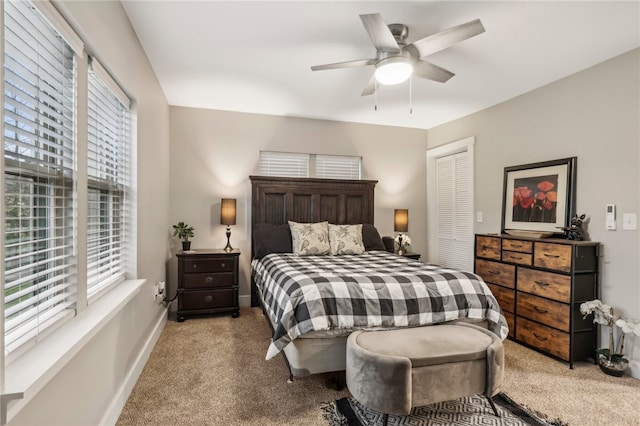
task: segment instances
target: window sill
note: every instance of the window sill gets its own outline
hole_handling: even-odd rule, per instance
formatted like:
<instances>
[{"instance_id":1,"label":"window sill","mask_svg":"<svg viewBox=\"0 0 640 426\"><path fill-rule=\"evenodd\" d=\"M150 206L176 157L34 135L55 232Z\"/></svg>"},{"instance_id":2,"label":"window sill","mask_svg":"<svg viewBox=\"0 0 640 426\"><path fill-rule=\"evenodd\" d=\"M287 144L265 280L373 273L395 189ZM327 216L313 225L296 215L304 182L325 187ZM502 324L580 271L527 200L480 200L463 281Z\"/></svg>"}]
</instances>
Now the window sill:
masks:
<instances>
[{"instance_id":1,"label":"window sill","mask_svg":"<svg viewBox=\"0 0 640 426\"><path fill-rule=\"evenodd\" d=\"M5 424L45 386L130 300L138 294L146 279L124 281L98 299L80 314L15 360L5 367L5 385L1 398L1 404L0 408L2 413L0 424Z\"/></svg>"}]
</instances>

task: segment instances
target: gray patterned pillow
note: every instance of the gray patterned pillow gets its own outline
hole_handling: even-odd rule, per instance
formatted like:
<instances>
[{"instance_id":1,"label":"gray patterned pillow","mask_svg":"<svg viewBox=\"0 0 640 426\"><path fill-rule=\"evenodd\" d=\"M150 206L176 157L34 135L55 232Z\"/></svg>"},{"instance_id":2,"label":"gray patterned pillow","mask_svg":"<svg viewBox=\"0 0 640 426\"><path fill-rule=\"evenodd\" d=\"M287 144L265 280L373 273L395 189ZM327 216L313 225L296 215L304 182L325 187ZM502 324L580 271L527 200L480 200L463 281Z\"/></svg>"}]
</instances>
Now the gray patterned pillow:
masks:
<instances>
[{"instance_id":1,"label":"gray patterned pillow","mask_svg":"<svg viewBox=\"0 0 640 426\"><path fill-rule=\"evenodd\" d=\"M362 225L337 225L329 224L329 238L332 255L361 254L365 252L365 248L363 243L362 230Z\"/></svg>"},{"instance_id":2,"label":"gray patterned pillow","mask_svg":"<svg viewBox=\"0 0 640 426\"><path fill-rule=\"evenodd\" d=\"M326 255L330 253L330 249L328 227L328 222L308 223L299 223L288 221L291 230L293 254L302 256L307 255Z\"/></svg>"}]
</instances>

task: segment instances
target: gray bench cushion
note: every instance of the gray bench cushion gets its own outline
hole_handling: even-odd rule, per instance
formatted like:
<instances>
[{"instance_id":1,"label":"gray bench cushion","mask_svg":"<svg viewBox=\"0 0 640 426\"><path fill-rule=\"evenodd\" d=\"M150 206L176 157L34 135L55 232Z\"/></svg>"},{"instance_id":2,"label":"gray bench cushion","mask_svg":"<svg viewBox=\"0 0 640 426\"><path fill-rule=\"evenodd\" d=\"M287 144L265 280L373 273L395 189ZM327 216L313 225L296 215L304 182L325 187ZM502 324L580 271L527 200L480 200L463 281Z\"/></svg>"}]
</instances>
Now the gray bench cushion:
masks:
<instances>
[{"instance_id":1,"label":"gray bench cushion","mask_svg":"<svg viewBox=\"0 0 640 426\"><path fill-rule=\"evenodd\" d=\"M487 347L491 345L492 338L481 331L472 328L453 325L443 324L443 325L392 330L367 332L357 335L356 341L361 348L381 355L405 357L409 359L413 368L431 365L460 362L486 358Z\"/></svg>"}]
</instances>

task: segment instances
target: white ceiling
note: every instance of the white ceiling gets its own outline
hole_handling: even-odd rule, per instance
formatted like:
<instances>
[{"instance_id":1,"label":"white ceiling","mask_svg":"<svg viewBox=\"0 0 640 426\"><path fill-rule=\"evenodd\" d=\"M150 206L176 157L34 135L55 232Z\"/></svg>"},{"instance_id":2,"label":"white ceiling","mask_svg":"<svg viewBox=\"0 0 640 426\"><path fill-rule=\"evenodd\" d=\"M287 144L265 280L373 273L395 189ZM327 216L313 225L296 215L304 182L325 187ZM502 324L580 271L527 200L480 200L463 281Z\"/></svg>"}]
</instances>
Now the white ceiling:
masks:
<instances>
[{"instance_id":1,"label":"white ceiling","mask_svg":"<svg viewBox=\"0 0 640 426\"><path fill-rule=\"evenodd\" d=\"M382 2L360 1L232 1L123 1L123 5L158 78L170 105L325 119L427 129L488 107L522 94L640 46L640 2L512 1L394 1ZM373 66L311 72L310 66L322 64L375 57L375 51L358 16L366 13L380 13L387 23L403 23L409 27L408 43L457 25L480 17L486 32L428 57L429 61L457 74L445 84L415 78L412 84L413 114L409 113L409 83L378 88L378 111L374 110L375 96L361 97L360 93L373 72Z\"/></svg>"}]
</instances>

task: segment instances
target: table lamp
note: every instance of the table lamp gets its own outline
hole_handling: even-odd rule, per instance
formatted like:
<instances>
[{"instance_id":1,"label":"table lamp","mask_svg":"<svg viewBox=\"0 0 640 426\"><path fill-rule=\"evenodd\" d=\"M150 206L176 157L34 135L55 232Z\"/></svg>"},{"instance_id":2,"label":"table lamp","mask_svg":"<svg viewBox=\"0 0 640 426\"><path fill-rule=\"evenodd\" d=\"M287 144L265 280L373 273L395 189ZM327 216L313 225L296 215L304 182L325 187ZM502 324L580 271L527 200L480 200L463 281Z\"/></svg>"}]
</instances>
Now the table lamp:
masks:
<instances>
[{"instance_id":1,"label":"table lamp","mask_svg":"<svg viewBox=\"0 0 640 426\"><path fill-rule=\"evenodd\" d=\"M408 232L408 209L394 209L394 231L399 232L398 237L398 253L402 255L402 238L403 240L402 232Z\"/></svg>"},{"instance_id":2,"label":"table lamp","mask_svg":"<svg viewBox=\"0 0 640 426\"><path fill-rule=\"evenodd\" d=\"M231 233L230 229L230 225L236 225L236 199L221 199L221 206L220 223L223 225L227 225L226 235L227 237L227 243L224 249L225 252L230 252L234 249L230 244L230 237Z\"/></svg>"}]
</instances>

